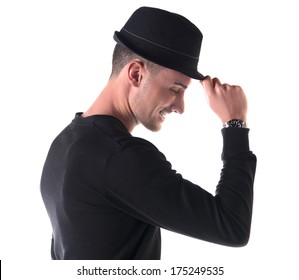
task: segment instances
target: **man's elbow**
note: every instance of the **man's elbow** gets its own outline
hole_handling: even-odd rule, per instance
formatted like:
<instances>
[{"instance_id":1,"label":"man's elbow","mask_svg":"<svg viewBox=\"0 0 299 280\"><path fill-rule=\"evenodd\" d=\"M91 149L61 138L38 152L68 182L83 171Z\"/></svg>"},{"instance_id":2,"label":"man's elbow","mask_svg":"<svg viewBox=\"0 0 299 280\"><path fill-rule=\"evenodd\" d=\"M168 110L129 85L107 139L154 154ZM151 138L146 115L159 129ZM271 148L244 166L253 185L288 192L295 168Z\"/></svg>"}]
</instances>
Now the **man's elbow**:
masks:
<instances>
[{"instance_id":1,"label":"man's elbow","mask_svg":"<svg viewBox=\"0 0 299 280\"><path fill-rule=\"evenodd\" d=\"M250 237L250 230L242 230L244 231L240 231L231 238L229 247L230 246L233 247L243 247L247 245L249 241Z\"/></svg>"},{"instance_id":2,"label":"man's elbow","mask_svg":"<svg viewBox=\"0 0 299 280\"><path fill-rule=\"evenodd\" d=\"M243 247L247 245L249 241L249 235L245 236L247 235L245 235L241 237L235 242L235 247Z\"/></svg>"}]
</instances>

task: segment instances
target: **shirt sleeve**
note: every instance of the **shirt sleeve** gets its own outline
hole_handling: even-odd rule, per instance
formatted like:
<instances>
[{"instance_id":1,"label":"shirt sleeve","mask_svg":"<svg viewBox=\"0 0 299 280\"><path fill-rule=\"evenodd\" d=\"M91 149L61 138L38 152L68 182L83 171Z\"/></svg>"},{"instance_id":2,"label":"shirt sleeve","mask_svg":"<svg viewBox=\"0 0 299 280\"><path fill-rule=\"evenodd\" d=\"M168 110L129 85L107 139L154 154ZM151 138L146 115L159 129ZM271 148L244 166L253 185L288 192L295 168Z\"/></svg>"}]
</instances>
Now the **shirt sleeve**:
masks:
<instances>
[{"instance_id":1,"label":"shirt sleeve","mask_svg":"<svg viewBox=\"0 0 299 280\"><path fill-rule=\"evenodd\" d=\"M243 246L247 244L250 233L253 199L253 188L256 164L256 156L249 150L248 129L224 128L222 132L223 138L223 149L222 156L223 166L214 196L199 186L185 179L173 169L163 154L147 141L135 138L127 143L108 160L106 167L106 183L105 194L107 199L118 209L147 223L179 233L203 240L229 246Z\"/></svg>"}]
</instances>

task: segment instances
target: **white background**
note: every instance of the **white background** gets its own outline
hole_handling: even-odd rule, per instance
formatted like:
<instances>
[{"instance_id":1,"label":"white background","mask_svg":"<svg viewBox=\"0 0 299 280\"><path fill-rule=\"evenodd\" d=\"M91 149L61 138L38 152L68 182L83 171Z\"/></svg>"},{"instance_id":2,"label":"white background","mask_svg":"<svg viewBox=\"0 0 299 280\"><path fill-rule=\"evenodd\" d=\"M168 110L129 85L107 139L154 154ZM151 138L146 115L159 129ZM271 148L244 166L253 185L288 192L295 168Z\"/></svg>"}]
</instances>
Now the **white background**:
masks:
<instances>
[{"instance_id":1,"label":"white background","mask_svg":"<svg viewBox=\"0 0 299 280\"><path fill-rule=\"evenodd\" d=\"M42 168L49 146L54 138L72 119L76 111L86 111L109 79L112 51L115 43L112 38L114 30L119 30L135 9L143 5L159 7L182 14L198 26L205 35L198 69L204 74L219 77L222 82L241 85L246 93L249 104L250 146L258 158L251 240L245 248L229 248L204 242L166 231L162 231L162 262L136 262L137 265L161 267L168 269L172 266L224 266L225 274L216 279L270 279L275 276L286 279L298 279L298 185L298 96L298 30L299 22L296 1L287 0L281 1L256 1L190 0L165 2L160 0L110 1L91 0L27 1L1 0L0 5L0 101L1 108L0 164L0 205L1 209L0 250L4 279L27 279L37 276L41 279L76 279L76 268L83 264L94 266L108 265L117 266L118 262L63 262L56 264L50 261L50 249L51 227L39 193L39 182ZM159 133L151 133L139 126L133 134L150 140L164 153L175 169L188 179L213 193L220 174L222 140L220 131L221 123L207 106L200 84L194 80L186 95L186 111L184 115L169 116ZM195 279L195 275L182 278ZM120 262L124 266L129 264Z\"/></svg>"}]
</instances>

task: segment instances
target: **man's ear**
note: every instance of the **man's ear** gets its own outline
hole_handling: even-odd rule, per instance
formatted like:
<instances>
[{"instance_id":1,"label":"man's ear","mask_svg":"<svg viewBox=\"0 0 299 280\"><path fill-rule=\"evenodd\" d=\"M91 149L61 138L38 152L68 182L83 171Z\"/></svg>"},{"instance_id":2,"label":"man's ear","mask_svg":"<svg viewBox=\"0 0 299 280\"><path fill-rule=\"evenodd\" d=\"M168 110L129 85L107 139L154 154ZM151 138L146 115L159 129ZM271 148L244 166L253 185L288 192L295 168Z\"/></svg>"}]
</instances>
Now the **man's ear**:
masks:
<instances>
[{"instance_id":1,"label":"man's ear","mask_svg":"<svg viewBox=\"0 0 299 280\"><path fill-rule=\"evenodd\" d=\"M128 72L128 77L133 86L138 87L143 79L144 65L142 62L138 61L134 61L129 65Z\"/></svg>"}]
</instances>

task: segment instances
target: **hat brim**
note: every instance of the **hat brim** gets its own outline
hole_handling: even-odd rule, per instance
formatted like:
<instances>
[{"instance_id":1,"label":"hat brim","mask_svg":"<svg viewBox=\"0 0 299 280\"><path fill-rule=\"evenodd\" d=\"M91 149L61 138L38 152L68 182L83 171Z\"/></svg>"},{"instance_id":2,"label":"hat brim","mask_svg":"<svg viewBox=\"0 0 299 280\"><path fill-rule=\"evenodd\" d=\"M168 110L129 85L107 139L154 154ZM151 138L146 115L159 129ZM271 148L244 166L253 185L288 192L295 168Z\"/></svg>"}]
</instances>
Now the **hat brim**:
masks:
<instances>
[{"instance_id":1,"label":"hat brim","mask_svg":"<svg viewBox=\"0 0 299 280\"><path fill-rule=\"evenodd\" d=\"M199 72L193 69L187 68L183 66L176 63L175 59L171 59L169 52L161 48L154 45L150 46L148 42L145 42L136 38L131 37L129 41L119 31L115 31L113 38L119 44L129 49L135 53L148 60L161 66L174 70L183 74L191 78L199 80L203 80L204 76Z\"/></svg>"}]
</instances>

